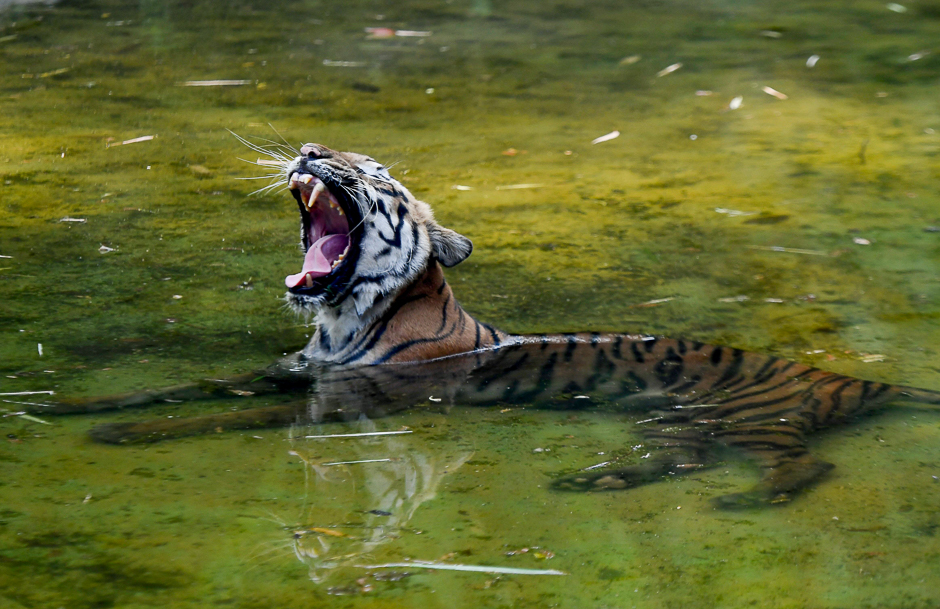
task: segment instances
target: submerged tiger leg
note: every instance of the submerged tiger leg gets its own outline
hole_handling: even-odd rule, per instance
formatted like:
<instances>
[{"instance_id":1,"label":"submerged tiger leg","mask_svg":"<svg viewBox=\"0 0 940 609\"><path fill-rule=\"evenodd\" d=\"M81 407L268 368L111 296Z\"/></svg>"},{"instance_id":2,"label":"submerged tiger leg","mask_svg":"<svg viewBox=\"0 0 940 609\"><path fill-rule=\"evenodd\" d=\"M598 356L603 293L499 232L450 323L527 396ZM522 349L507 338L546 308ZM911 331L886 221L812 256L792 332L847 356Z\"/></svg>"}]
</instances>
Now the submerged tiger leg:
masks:
<instances>
[{"instance_id":1,"label":"submerged tiger leg","mask_svg":"<svg viewBox=\"0 0 940 609\"><path fill-rule=\"evenodd\" d=\"M788 502L801 490L813 484L834 467L831 463L816 459L807 450L802 432L796 426L750 425L732 427L715 433L716 439L727 446L742 450L746 456L759 464L763 474L760 482L747 491L716 497L715 502L718 507L726 509L736 509Z\"/></svg>"},{"instance_id":2,"label":"submerged tiger leg","mask_svg":"<svg viewBox=\"0 0 940 609\"><path fill-rule=\"evenodd\" d=\"M96 441L113 444L126 443L147 443L188 436L242 429L254 429L286 426L302 418L306 411L306 401L295 403L200 416L121 423L111 423L98 426L90 430L90 436Z\"/></svg>"},{"instance_id":3,"label":"submerged tiger leg","mask_svg":"<svg viewBox=\"0 0 940 609\"><path fill-rule=\"evenodd\" d=\"M583 470L579 473L563 477L553 481L550 486L556 490L583 491L622 490L661 480L664 476L687 474L710 466L707 460L709 440L699 429L684 429L677 431L668 431L655 429L645 432L647 446L651 449L643 458L643 463L626 467L614 469Z\"/></svg>"}]
</instances>

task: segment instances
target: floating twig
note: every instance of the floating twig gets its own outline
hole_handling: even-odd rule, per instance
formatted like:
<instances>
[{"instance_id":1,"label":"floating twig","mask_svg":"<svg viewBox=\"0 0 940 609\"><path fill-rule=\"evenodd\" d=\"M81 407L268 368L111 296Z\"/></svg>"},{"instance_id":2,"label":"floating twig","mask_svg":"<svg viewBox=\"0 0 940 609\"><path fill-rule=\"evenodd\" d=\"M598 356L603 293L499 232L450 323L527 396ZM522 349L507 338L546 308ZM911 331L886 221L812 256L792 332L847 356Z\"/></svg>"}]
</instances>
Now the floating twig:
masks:
<instances>
[{"instance_id":1,"label":"floating twig","mask_svg":"<svg viewBox=\"0 0 940 609\"><path fill-rule=\"evenodd\" d=\"M147 135L123 141L119 143L110 143L105 147L112 147L148 141L155 139L156 135Z\"/></svg>"},{"instance_id":2,"label":"floating twig","mask_svg":"<svg viewBox=\"0 0 940 609\"><path fill-rule=\"evenodd\" d=\"M830 255L826 252L821 251L777 246L768 246L748 245L748 249L754 249L767 251L802 254L811 255L827 256Z\"/></svg>"},{"instance_id":3,"label":"floating twig","mask_svg":"<svg viewBox=\"0 0 940 609\"><path fill-rule=\"evenodd\" d=\"M762 91L772 96L778 99L783 100L789 99L787 95L768 86L762 87Z\"/></svg>"},{"instance_id":4,"label":"floating twig","mask_svg":"<svg viewBox=\"0 0 940 609\"><path fill-rule=\"evenodd\" d=\"M668 66L660 71L655 75L658 77L662 77L678 70L684 65L680 62Z\"/></svg>"},{"instance_id":5,"label":"floating twig","mask_svg":"<svg viewBox=\"0 0 940 609\"><path fill-rule=\"evenodd\" d=\"M441 570L505 574L538 575L567 575L566 572L550 569L532 569L478 565L470 565L420 561L389 563L373 565L357 565L358 567L367 569L390 568L420 568Z\"/></svg>"},{"instance_id":6,"label":"floating twig","mask_svg":"<svg viewBox=\"0 0 940 609\"><path fill-rule=\"evenodd\" d=\"M0 400L5 403L36 406L49 408L50 407L54 407L54 405L50 404L27 402L8 400Z\"/></svg>"},{"instance_id":7,"label":"floating twig","mask_svg":"<svg viewBox=\"0 0 940 609\"><path fill-rule=\"evenodd\" d=\"M334 60L324 59L322 63L327 67L345 67L349 68L358 67L363 67L367 64L365 62L349 61L338 61Z\"/></svg>"},{"instance_id":8,"label":"floating twig","mask_svg":"<svg viewBox=\"0 0 940 609\"><path fill-rule=\"evenodd\" d=\"M54 395L56 392L49 390L47 391L36 391L14 392L10 392L0 393L0 396L9 396L32 395L44 394L47 395Z\"/></svg>"},{"instance_id":9,"label":"floating twig","mask_svg":"<svg viewBox=\"0 0 940 609\"><path fill-rule=\"evenodd\" d=\"M631 308L644 308L657 306L657 305L674 300L674 297L667 297L669 298L656 299L644 302L639 304L631 305Z\"/></svg>"},{"instance_id":10,"label":"floating twig","mask_svg":"<svg viewBox=\"0 0 940 609\"><path fill-rule=\"evenodd\" d=\"M176 86L204 87L217 86L239 86L252 84L253 81L249 80L224 80L196 80L186 81Z\"/></svg>"},{"instance_id":11,"label":"floating twig","mask_svg":"<svg viewBox=\"0 0 940 609\"><path fill-rule=\"evenodd\" d=\"M304 436L305 439L317 439L338 438L361 437L378 436L391 435L410 434L414 432L411 430L403 430L399 431L389 431L375 432L359 433L341 434L319 435Z\"/></svg>"},{"instance_id":12,"label":"floating twig","mask_svg":"<svg viewBox=\"0 0 940 609\"><path fill-rule=\"evenodd\" d=\"M320 465L327 466L343 465L354 464L372 463L385 462L390 462L393 460L389 458L384 458L382 459L375 459L361 460L338 462L333 462L323 463Z\"/></svg>"},{"instance_id":13,"label":"floating twig","mask_svg":"<svg viewBox=\"0 0 940 609\"><path fill-rule=\"evenodd\" d=\"M84 218L82 218L64 217L59 220L59 222L70 223L85 223L87 220Z\"/></svg>"}]
</instances>

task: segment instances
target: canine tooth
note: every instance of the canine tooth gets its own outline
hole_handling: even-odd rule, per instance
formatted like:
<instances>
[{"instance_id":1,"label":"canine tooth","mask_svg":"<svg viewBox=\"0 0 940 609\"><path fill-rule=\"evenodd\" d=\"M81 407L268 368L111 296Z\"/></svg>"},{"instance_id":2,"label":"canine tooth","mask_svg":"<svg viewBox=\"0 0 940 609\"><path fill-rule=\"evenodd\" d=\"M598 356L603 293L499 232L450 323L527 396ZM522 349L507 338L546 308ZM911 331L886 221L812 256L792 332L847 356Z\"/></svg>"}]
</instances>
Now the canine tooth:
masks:
<instances>
[{"instance_id":1,"label":"canine tooth","mask_svg":"<svg viewBox=\"0 0 940 609\"><path fill-rule=\"evenodd\" d=\"M306 277L306 282L305 284L307 288L312 288L313 286L313 280L311 276L312 275L307 274Z\"/></svg>"},{"instance_id":2,"label":"canine tooth","mask_svg":"<svg viewBox=\"0 0 940 609\"><path fill-rule=\"evenodd\" d=\"M326 190L326 186L322 182L318 182L314 187L311 196L311 200L314 201L320 196L320 194Z\"/></svg>"},{"instance_id":3,"label":"canine tooth","mask_svg":"<svg viewBox=\"0 0 940 609\"><path fill-rule=\"evenodd\" d=\"M305 184L309 184L314 179L312 175L306 174L305 174L302 179L303 183Z\"/></svg>"}]
</instances>

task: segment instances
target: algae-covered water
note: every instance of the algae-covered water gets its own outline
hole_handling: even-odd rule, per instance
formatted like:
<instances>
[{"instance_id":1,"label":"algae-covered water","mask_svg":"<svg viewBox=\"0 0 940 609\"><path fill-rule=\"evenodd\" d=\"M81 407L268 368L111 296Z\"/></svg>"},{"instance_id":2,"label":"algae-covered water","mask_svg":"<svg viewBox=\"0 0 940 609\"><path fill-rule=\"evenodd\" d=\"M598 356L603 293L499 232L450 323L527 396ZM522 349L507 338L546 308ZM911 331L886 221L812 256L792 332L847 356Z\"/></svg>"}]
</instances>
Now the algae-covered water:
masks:
<instances>
[{"instance_id":1,"label":"algae-covered water","mask_svg":"<svg viewBox=\"0 0 940 609\"><path fill-rule=\"evenodd\" d=\"M64 396L98 395L252 371L302 346L312 329L282 309L283 277L299 269L296 206L285 193L248 194L267 182L235 180L267 173L227 130L250 138L320 143L373 155L437 211L438 220L474 239L474 255L447 275L464 306L477 316L510 332L643 331L765 352L872 380L940 389L940 4L933 0L903 2L537 2L474 0L219 2L73 0L54 4L0 3L0 394L0 607L819 607L937 607L940 597L940 412L900 407L812 439L811 451L837 467L822 483L786 505L739 512L716 511L709 499L753 485L758 470L732 457L708 471L623 492L560 495L545 488L554 475L593 465L641 444L633 414L494 409L420 409L376 421L212 435L138 446L95 445L85 433L98 423L219 412L265 400L220 401L84 416L27 418L17 414L48 391ZM560 571L566 575L463 572L370 566L413 561ZM414 431L365 439L307 439L302 436L375 431Z\"/></svg>"}]
</instances>

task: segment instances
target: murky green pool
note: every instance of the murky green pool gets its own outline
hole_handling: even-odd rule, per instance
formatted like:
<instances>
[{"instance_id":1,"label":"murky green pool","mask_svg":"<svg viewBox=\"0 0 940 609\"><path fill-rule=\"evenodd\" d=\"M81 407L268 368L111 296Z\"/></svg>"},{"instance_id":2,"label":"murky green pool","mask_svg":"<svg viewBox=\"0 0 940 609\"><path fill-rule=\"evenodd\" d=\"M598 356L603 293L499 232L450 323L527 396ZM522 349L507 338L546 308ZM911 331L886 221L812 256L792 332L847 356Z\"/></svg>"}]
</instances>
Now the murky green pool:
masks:
<instances>
[{"instance_id":1,"label":"murky green pool","mask_svg":"<svg viewBox=\"0 0 940 609\"><path fill-rule=\"evenodd\" d=\"M382 161L449 226L474 239L475 255L448 275L467 310L510 332L634 329L766 352L863 378L940 389L940 3L918 2L498 2L487 0L204 2L74 0L53 5L0 2L0 394L53 390L58 395L97 395L253 370L303 345L312 328L282 310L283 277L297 268L295 205L283 194L247 195L265 182L235 180L265 173L230 133L365 152ZM33 420L14 414L41 395L0 397L0 606L5 607L841 607L936 607L940 599L940 413L901 407L813 439L812 451L838 467L822 484L783 507L743 512L715 511L708 499L753 484L757 471L735 460L704 473L620 493L558 495L545 489L554 474L602 461L607 453L638 443L634 415L501 409L424 410L356 424L221 434L142 446L116 447L93 444L85 432L103 422L226 411L233 403L169 404L151 410ZM563 571L567 576L366 568L411 560ZM408 428L414 434L363 439L307 439L302 436Z\"/></svg>"}]
</instances>

